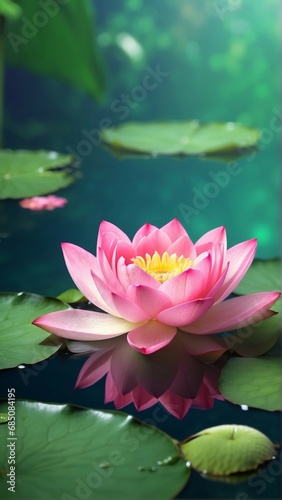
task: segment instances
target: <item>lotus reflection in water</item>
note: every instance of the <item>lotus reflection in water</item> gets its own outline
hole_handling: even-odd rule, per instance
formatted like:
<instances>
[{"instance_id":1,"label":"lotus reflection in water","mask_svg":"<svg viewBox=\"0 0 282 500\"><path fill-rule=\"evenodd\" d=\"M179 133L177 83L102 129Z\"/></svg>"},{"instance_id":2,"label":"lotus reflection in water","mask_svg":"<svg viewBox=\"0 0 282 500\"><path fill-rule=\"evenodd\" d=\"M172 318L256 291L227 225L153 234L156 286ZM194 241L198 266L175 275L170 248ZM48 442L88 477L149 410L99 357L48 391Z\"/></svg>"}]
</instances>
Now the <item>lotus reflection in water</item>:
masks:
<instances>
[{"instance_id":1,"label":"lotus reflection in water","mask_svg":"<svg viewBox=\"0 0 282 500\"><path fill-rule=\"evenodd\" d=\"M199 408L208 409L212 407L215 399L225 399L219 392L217 385L221 367L221 360L217 361L221 354L218 348L218 344L211 338L209 342L209 354L206 353L206 346L203 354L199 354L200 346L193 350L198 352L197 356L192 356L193 344L193 336L179 331L169 345L149 355L141 354L129 345L124 335L113 339L94 342L83 342L67 341L69 350L76 353L94 351L82 367L76 383L76 388L85 388L94 384L106 374L105 395L105 403L113 402L116 408L119 409L133 403L138 411L144 410L160 402L169 413L180 419L184 417L191 406Z\"/></svg>"}]
</instances>

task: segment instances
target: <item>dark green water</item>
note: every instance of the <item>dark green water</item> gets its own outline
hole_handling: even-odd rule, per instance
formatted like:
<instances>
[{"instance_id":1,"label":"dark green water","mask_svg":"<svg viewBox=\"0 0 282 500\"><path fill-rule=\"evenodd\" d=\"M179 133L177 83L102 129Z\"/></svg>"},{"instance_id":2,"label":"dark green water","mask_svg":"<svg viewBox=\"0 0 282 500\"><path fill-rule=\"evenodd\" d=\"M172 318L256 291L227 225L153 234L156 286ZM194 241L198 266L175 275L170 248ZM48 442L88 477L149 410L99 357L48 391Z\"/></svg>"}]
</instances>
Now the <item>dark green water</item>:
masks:
<instances>
[{"instance_id":1,"label":"dark green water","mask_svg":"<svg viewBox=\"0 0 282 500\"><path fill-rule=\"evenodd\" d=\"M5 143L7 147L32 149L43 148L64 152L72 150L82 159L76 183L58 193L68 199L68 206L51 212L33 212L20 208L17 201L0 201L0 227L1 291L24 291L55 296L73 285L64 264L59 242L72 242L94 253L99 223L104 219L115 223L131 237L140 226L147 222L160 226L177 216L194 241L210 228L226 225L229 246L254 237L259 240L257 258L271 258L279 255L278 148L278 134L281 123L278 88L278 45L277 22L278 2L261 0L259 10L255 1L241 1L241 7L233 8L236 2L225 2L226 12L221 20L216 8L220 2L172 1L109 1L96 2L99 34L103 52L108 66L108 92L104 103L99 106L82 94L50 78L43 78L7 67L6 90L6 118ZM133 101L127 109L127 120L176 119L198 118L205 121L240 121L264 129L259 151L241 158L223 161L200 158L116 158L102 145L94 132L95 144L87 139L86 133L99 129L101 120L107 119L116 124L123 123L126 110L117 111L113 103L142 83L148 67L155 69L158 64L167 75L141 102ZM34 367L34 371L5 370L0 373L0 397L6 397L7 384L15 387L17 398L29 398L44 401L77 403L95 408L103 408L103 382L84 390L73 390L76 378L85 358L77 359L65 354L61 354L46 362ZM179 440L206 427L226 423L235 423L253 426L265 433L275 442L279 441L279 414L255 410L246 411L230 403L218 401L212 410L191 409L182 422L169 415L161 406L139 413L131 405L126 411L150 422ZM186 488L178 498L230 498L240 500L251 498L280 498L281 473L266 466L257 476L235 485L211 481L194 472ZM129 32L139 41L145 55L139 60L132 59L113 43L104 45L102 34L109 33L114 38L120 32ZM236 176L225 173L232 163Z\"/></svg>"}]
</instances>

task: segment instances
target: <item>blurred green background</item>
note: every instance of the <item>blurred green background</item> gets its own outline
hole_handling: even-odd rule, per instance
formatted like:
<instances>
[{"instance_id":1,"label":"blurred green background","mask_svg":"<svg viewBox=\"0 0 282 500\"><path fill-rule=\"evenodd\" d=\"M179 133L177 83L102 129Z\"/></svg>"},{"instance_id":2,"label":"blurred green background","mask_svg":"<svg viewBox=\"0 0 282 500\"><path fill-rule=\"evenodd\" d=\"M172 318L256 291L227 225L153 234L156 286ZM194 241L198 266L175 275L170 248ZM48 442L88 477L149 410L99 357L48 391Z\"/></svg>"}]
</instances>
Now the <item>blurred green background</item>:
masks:
<instances>
[{"instance_id":1,"label":"blurred green background","mask_svg":"<svg viewBox=\"0 0 282 500\"><path fill-rule=\"evenodd\" d=\"M93 32L104 70L104 87L97 102L85 92L50 76L43 76L6 63L6 74L4 143L6 147L30 149L41 148L73 153L82 162L76 183L58 193L70 200L66 208L52 212L34 213L21 209L15 201L0 202L0 232L9 236L1 239L2 262L6 267L2 288L12 290L22 289L55 295L71 284L63 263L59 243L69 240L94 252L97 232L101 220L106 219L118 225L131 236L145 221L161 225L177 216L194 240L209 229L224 224L228 231L229 246L254 237L259 239L257 257L270 258L279 255L279 132L281 128L281 113L279 105L279 0L231 0L107 0L100 2L92 2L97 17ZM237 121L262 129L262 136L258 152L237 159L171 158L116 158L102 145L99 136L100 126L118 125L130 120L195 119L203 121ZM235 162L239 173L231 177L226 187L219 187L214 197L213 178ZM77 25L74 31L76 47L85 40L77 34L85 28ZM194 204L200 193L208 199L195 209ZM149 73L152 90L144 89L144 81ZM71 68L75 53L70 50L66 60ZM51 31L55 17L49 20L48 27ZM59 58L58 51L53 50L54 61ZM49 48L47 44L41 58ZM22 275L22 262L26 270ZM13 272L19 267L20 273Z\"/></svg>"}]
</instances>

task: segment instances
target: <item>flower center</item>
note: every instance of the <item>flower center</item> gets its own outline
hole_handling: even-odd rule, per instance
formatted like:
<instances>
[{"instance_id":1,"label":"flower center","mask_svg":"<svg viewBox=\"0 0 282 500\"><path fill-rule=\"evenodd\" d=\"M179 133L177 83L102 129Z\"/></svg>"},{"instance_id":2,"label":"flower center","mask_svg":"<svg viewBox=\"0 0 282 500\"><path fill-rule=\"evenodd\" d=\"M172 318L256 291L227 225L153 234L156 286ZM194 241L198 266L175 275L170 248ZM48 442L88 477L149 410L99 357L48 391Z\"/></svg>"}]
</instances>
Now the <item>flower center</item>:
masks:
<instances>
[{"instance_id":1,"label":"flower center","mask_svg":"<svg viewBox=\"0 0 282 500\"><path fill-rule=\"evenodd\" d=\"M145 258L138 256L132 259L132 262L139 267L144 270L154 278L161 283L162 283L170 279L186 270L192 266L193 266L193 260L186 258L182 255L178 258L176 254L169 255L166 251L161 256L156 250L152 257L146 252Z\"/></svg>"}]
</instances>

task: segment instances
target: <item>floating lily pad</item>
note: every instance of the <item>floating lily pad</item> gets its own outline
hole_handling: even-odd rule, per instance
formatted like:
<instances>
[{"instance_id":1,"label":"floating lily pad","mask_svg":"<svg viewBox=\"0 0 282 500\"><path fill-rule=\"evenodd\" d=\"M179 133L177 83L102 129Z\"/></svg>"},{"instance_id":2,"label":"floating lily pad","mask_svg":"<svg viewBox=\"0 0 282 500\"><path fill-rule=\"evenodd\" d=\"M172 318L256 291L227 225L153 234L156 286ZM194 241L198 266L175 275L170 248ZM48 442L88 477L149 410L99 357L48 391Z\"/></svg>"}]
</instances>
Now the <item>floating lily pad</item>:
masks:
<instances>
[{"instance_id":1,"label":"floating lily pad","mask_svg":"<svg viewBox=\"0 0 282 500\"><path fill-rule=\"evenodd\" d=\"M276 343L280 336L281 322L281 307L282 301L281 298L271 307L277 314L262 321L256 325L250 325L244 328L240 332L230 336L228 340L230 347L236 346L236 352L241 355L246 356L259 356L267 352ZM280 259L265 260L255 259L244 277L234 291L234 293L242 295L270 291L281 291L281 263Z\"/></svg>"},{"instance_id":2,"label":"floating lily pad","mask_svg":"<svg viewBox=\"0 0 282 500\"><path fill-rule=\"evenodd\" d=\"M71 500L80 498L117 499L171 499L183 488L189 477L189 470L180 456L177 446L170 437L153 427L123 413L112 411L99 411L67 405L59 405L22 401L16 401L16 488L12 498L20 500L52 499ZM0 470L8 471L8 449L5 445L0 451ZM3 474L0 478L0 497L7 498L7 477ZM158 461L175 454L179 459L166 466L158 465ZM0 426L1 442L6 442L8 427ZM5 411L8 404L0 404L0 411Z\"/></svg>"},{"instance_id":3,"label":"floating lily pad","mask_svg":"<svg viewBox=\"0 0 282 500\"><path fill-rule=\"evenodd\" d=\"M282 410L281 395L281 360L277 357L272 357L268 355L256 358L232 358L227 361L223 368L219 381L219 388L224 397L230 401L241 405L244 404L251 407L272 411L278 410Z\"/></svg>"},{"instance_id":4,"label":"floating lily pad","mask_svg":"<svg viewBox=\"0 0 282 500\"><path fill-rule=\"evenodd\" d=\"M254 145L258 142L260 134L258 130L240 124L232 123L221 123L201 124L196 120L191 121L176 122L157 122L139 123L133 122L102 130L102 137L103 141L115 148L144 153L150 153L154 155L179 155L177 154L189 155L206 154L218 152L223 152L248 148Z\"/></svg>"},{"instance_id":5,"label":"floating lily pad","mask_svg":"<svg viewBox=\"0 0 282 500\"><path fill-rule=\"evenodd\" d=\"M23 293L14 293L0 294L0 315L1 319L0 340L0 369L16 367L20 364L31 364L39 362L49 357L59 349L62 343L57 337L53 336L32 324L31 323L35 318L50 312L62 310L68 308L66 304L54 298L47 298L38 295Z\"/></svg>"},{"instance_id":6,"label":"floating lily pad","mask_svg":"<svg viewBox=\"0 0 282 500\"><path fill-rule=\"evenodd\" d=\"M0 199L13 198L21 198L46 194L56 191L69 185L74 179L63 169L58 169L58 167L64 167L73 162L73 158L69 155L62 155L55 152L41 151L22 151L2 150L0 153Z\"/></svg>"},{"instance_id":7,"label":"floating lily pad","mask_svg":"<svg viewBox=\"0 0 282 500\"><path fill-rule=\"evenodd\" d=\"M229 349L234 350L241 356L250 357L260 356L268 352L277 342L280 336L280 314L277 314L262 321L247 326L242 328L235 333L224 338ZM280 311L281 305L281 299L275 304L272 308Z\"/></svg>"},{"instance_id":8,"label":"floating lily pad","mask_svg":"<svg viewBox=\"0 0 282 500\"><path fill-rule=\"evenodd\" d=\"M21 14L22 10L20 6L15 3L11 0L1 0L0 11L0 15L1 15L8 18L15 19Z\"/></svg>"},{"instance_id":9,"label":"floating lily pad","mask_svg":"<svg viewBox=\"0 0 282 500\"><path fill-rule=\"evenodd\" d=\"M190 462L192 467L199 471L213 475L224 476L236 473L257 469L259 465L271 459L276 453L274 445L266 436L259 431L253 428L235 424L230 425L222 425L206 429L190 437L180 445L181 450L185 458Z\"/></svg>"},{"instance_id":10,"label":"floating lily pad","mask_svg":"<svg viewBox=\"0 0 282 500\"><path fill-rule=\"evenodd\" d=\"M238 285L234 291L234 293L242 295L259 292L270 291L281 291L281 263L280 259L264 260L256 259L252 264L244 277Z\"/></svg>"},{"instance_id":11,"label":"floating lily pad","mask_svg":"<svg viewBox=\"0 0 282 500\"><path fill-rule=\"evenodd\" d=\"M21 5L22 16L15 20L10 18L7 24L5 53L8 63L41 74L59 78L94 97L100 99L105 85L105 74L99 50L95 40L95 13L92 0L66 1L49 1L28 0L17 2Z\"/></svg>"},{"instance_id":12,"label":"floating lily pad","mask_svg":"<svg viewBox=\"0 0 282 500\"><path fill-rule=\"evenodd\" d=\"M0 424L5 423L7 423L9 419L8 414L9 413L0 413Z\"/></svg>"},{"instance_id":13,"label":"floating lily pad","mask_svg":"<svg viewBox=\"0 0 282 500\"><path fill-rule=\"evenodd\" d=\"M81 292L77 289L69 289L62 293L57 297L58 299L69 304L71 304L83 301L87 301L87 300Z\"/></svg>"}]
</instances>

